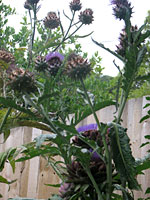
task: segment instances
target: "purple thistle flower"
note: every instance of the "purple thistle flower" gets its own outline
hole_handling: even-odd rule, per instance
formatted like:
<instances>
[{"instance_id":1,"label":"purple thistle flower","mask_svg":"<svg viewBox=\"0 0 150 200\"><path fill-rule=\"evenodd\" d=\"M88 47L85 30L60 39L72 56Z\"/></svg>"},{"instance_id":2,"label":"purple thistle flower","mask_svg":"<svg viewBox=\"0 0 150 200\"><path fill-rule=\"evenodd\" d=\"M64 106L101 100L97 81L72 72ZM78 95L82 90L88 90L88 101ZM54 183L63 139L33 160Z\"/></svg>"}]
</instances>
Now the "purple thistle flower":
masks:
<instances>
[{"instance_id":1,"label":"purple thistle flower","mask_svg":"<svg viewBox=\"0 0 150 200\"><path fill-rule=\"evenodd\" d=\"M45 57L47 62L53 58L60 58L58 59L62 62L64 60L64 56L61 54L57 52L50 52L50 53L45 56L47 57Z\"/></svg>"},{"instance_id":2,"label":"purple thistle flower","mask_svg":"<svg viewBox=\"0 0 150 200\"><path fill-rule=\"evenodd\" d=\"M133 12L132 11L133 7L131 7L131 3L127 0L111 0L111 4L114 5L113 9L114 13L114 16L119 19L121 20L123 20L121 19L126 20L126 16L130 17L129 18L131 17Z\"/></svg>"},{"instance_id":3,"label":"purple thistle flower","mask_svg":"<svg viewBox=\"0 0 150 200\"><path fill-rule=\"evenodd\" d=\"M91 161L98 162L101 161L101 159L97 152L93 152L93 149L91 148L89 150L92 153L92 156L91 156ZM93 153L92 152L93 152Z\"/></svg>"},{"instance_id":4,"label":"purple thistle flower","mask_svg":"<svg viewBox=\"0 0 150 200\"><path fill-rule=\"evenodd\" d=\"M78 132L83 132L91 130L97 130L97 124L88 124L90 125L85 125L78 128L77 129Z\"/></svg>"},{"instance_id":5,"label":"purple thistle flower","mask_svg":"<svg viewBox=\"0 0 150 200\"><path fill-rule=\"evenodd\" d=\"M65 196L65 192L66 193L72 189L73 185L72 183L66 183L66 182L62 184L59 189L60 196L63 198Z\"/></svg>"}]
</instances>

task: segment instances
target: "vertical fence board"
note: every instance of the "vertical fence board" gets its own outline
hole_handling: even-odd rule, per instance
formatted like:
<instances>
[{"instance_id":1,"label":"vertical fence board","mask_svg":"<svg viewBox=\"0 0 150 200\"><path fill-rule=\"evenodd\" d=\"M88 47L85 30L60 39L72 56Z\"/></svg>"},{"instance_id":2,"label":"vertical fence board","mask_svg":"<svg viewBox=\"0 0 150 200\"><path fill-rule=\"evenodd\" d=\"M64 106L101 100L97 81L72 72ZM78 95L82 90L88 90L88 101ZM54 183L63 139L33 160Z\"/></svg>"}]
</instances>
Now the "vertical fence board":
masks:
<instances>
[{"instance_id":1,"label":"vertical fence board","mask_svg":"<svg viewBox=\"0 0 150 200\"><path fill-rule=\"evenodd\" d=\"M20 185L19 196L22 197L26 197L28 192L28 186L29 172L28 174L30 166L30 161L25 161L23 162L22 163L22 168L20 170ZM23 143L24 144L30 143L32 140L32 130L33 130L32 128L24 127Z\"/></svg>"},{"instance_id":2,"label":"vertical fence board","mask_svg":"<svg viewBox=\"0 0 150 200\"><path fill-rule=\"evenodd\" d=\"M37 194L38 178L39 174L39 170L40 158L38 157L36 157L30 160L29 169L28 173L29 173L28 183L27 188L28 188L27 193L27 197L36 198ZM37 137L42 134L42 131L38 129L33 128L32 135L32 141Z\"/></svg>"}]
</instances>

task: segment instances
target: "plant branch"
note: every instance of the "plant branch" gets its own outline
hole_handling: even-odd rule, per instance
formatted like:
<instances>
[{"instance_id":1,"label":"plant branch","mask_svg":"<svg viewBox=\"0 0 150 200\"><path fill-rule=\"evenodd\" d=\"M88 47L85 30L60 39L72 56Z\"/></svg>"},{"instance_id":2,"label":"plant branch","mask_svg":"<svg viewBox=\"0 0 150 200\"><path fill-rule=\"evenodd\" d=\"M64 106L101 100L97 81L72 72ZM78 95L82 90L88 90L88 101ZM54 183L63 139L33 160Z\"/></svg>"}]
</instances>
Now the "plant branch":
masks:
<instances>
[{"instance_id":1,"label":"plant branch","mask_svg":"<svg viewBox=\"0 0 150 200\"><path fill-rule=\"evenodd\" d=\"M119 66L115 63L115 60L113 60L113 62L115 66L118 70L121 76L122 76L122 73Z\"/></svg>"},{"instance_id":2,"label":"plant branch","mask_svg":"<svg viewBox=\"0 0 150 200\"><path fill-rule=\"evenodd\" d=\"M63 37L64 35L64 31L63 26L60 20L60 26ZM60 18L60 12L58 12L59 20Z\"/></svg>"},{"instance_id":3,"label":"plant branch","mask_svg":"<svg viewBox=\"0 0 150 200\"><path fill-rule=\"evenodd\" d=\"M81 22L79 21L73 24L72 23L72 27L75 26Z\"/></svg>"},{"instance_id":4,"label":"plant branch","mask_svg":"<svg viewBox=\"0 0 150 200\"><path fill-rule=\"evenodd\" d=\"M83 24L82 24L78 27L76 27L78 28L74 31L68 36L68 34L72 26L72 24L74 19L75 13L74 11L73 14L71 21L70 19L70 24L66 33L62 40L53 51L53 52L57 50L63 43L64 42L72 36L81 28Z\"/></svg>"},{"instance_id":5,"label":"plant branch","mask_svg":"<svg viewBox=\"0 0 150 200\"><path fill-rule=\"evenodd\" d=\"M68 36L65 40L69 39L69 38L75 34L83 25L82 23L77 29Z\"/></svg>"}]
</instances>

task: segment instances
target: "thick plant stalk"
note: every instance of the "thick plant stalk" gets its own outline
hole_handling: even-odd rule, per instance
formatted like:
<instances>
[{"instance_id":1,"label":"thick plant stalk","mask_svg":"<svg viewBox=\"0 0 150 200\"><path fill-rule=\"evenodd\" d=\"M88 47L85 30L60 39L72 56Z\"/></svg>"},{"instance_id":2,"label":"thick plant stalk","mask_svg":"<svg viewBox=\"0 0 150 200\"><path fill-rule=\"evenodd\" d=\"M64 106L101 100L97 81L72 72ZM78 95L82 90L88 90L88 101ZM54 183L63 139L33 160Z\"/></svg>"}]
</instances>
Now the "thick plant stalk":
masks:
<instances>
[{"instance_id":1,"label":"thick plant stalk","mask_svg":"<svg viewBox=\"0 0 150 200\"><path fill-rule=\"evenodd\" d=\"M110 200L111 196L112 180L112 169L111 158L110 154L106 141L105 137L105 133L102 133L102 140L104 145L106 157L106 162L107 176L107 180L108 186L107 190L108 190L107 196L107 200ZM96 122L98 127L99 131L101 131L101 127L97 116L95 112L92 104L87 92L82 78L80 78L80 81L82 85L85 95L91 109ZM106 130L106 128L105 128L103 132L107 131Z\"/></svg>"},{"instance_id":2,"label":"thick plant stalk","mask_svg":"<svg viewBox=\"0 0 150 200\"><path fill-rule=\"evenodd\" d=\"M36 4L33 8L34 18L33 22L32 19L30 9L29 12L31 26L31 30L32 32L30 40L29 49L29 60L28 64L29 68L31 63L32 63L32 53L34 41L35 36L36 24L37 17L36 14L37 10L36 12L37 7Z\"/></svg>"},{"instance_id":3,"label":"thick plant stalk","mask_svg":"<svg viewBox=\"0 0 150 200\"><path fill-rule=\"evenodd\" d=\"M98 200L104 200L101 193L95 180L91 173L92 172L88 169L90 168L85 168L86 170L86 172L88 175L96 191L98 196Z\"/></svg>"},{"instance_id":4,"label":"thick plant stalk","mask_svg":"<svg viewBox=\"0 0 150 200\"><path fill-rule=\"evenodd\" d=\"M122 91L121 101L119 107L118 115L117 119L117 123L120 123L121 117L123 113L125 107L129 94L131 88L134 80L136 71L137 70L134 71L129 83L128 84L128 85L127 89ZM135 68L136 69L136 66Z\"/></svg>"}]
</instances>

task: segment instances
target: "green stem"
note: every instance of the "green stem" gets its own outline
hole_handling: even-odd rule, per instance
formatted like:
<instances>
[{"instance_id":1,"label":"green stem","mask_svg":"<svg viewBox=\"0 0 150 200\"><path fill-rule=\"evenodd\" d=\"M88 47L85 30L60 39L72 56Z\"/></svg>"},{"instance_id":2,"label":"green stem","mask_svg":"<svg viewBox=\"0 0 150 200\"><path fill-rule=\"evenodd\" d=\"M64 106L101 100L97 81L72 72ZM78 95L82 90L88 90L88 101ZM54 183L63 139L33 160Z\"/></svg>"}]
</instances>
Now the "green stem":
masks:
<instances>
[{"instance_id":1,"label":"green stem","mask_svg":"<svg viewBox=\"0 0 150 200\"><path fill-rule=\"evenodd\" d=\"M66 32L66 33L63 38L62 40L58 45L53 51L56 51L63 43L65 41L68 34L71 28L73 20L74 20L75 12L73 12L72 19L70 20L70 24L67 31Z\"/></svg>"},{"instance_id":2,"label":"green stem","mask_svg":"<svg viewBox=\"0 0 150 200\"><path fill-rule=\"evenodd\" d=\"M101 193L95 180L92 174L91 173L90 169L89 168L85 168L86 170L86 172L88 175L96 191L98 196L98 200L103 200L102 194Z\"/></svg>"},{"instance_id":3,"label":"green stem","mask_svg":"<svg viewBox=\"0 0 150 200\"><path fill-rule=\"evenodd\" d=\"M109 151L108 164L107 170L108 176L107 175L108 187L108 192L106 196L106 199L109 200L111 199L112 187L112 155L111 151Z\"/></svg>"},{"instance_id":4,"label":"green stem","mask_svg":"<svg viewBox=\"0 0 150 200\"><path fill-rule=\"evenodd\" d=\"M70 30L74 19L75 13L74 11L73 14L73 15L68 29L64 37L65 38L66 38Z\"/></svg>"},{"instance_id":5,"label":"green stem","mask_svg":"<svg viewBox=\"0 0 150 200\"><path fill-rule=\"evenodd\" d=\"M33 8L34 18L34 24L32 21L31 12L29 11L30 20L31 26L31 30L32 32L30 40L29 49L29 58L28 67L30 67L30 65L32 62L32 53L34 41L35 36L36 22L37 19L36 12L37 5L35 4Z\"/></svg>"},{"instance_id":6,"label":"green stem","mask_svg":"<svg viewBox=\"0 0 150 200\"><path fill-rule=\"evenodd\" d=\"M107 182L108 186L106 196L106 200L110 200L111 199L112 187L112 156L110 150L109 151L108 147L106 142L106 146L104 145L106 153L106 160L107 160L106 164L107 178ZM105 144L106 140L105 137L106 131L107 133L108 126L106 126L103 130L101 134L102 136L103 143Z\"/></svg>"},{"instance_id":7,"label":"green stem","mask_svg":"<svg viewBox=\"0 0 150 200\"><path fill-rule=\"evenodd\" d=\"M71 33L72 34L68 36L65 40L69 39L69 38L75 34L83 25L82 23L75 31Z\"/></svg>"},{"instance_id":8,"label":"green stem","mask_svg":"<svg viewBox=\"0 0 150 200\"><path fill-rule=\"evenodd\" d=\"M53 52L57 50L63 43L64 42L72 36L81 28L83 24L82 24L78 27L76 27L78 28L74 31L68 36L68 34L72 26L72 23L74 19L75 13L76 12L73 12L73 16L70 23L69 27L65 35L62 40L58 45L53 51Z\"/></svg>"},{"instance_id":9,"label":"green stem","mask_svg":"<svg viewBox=\"0 0 150 200\"><path fill-rule=\"evenodd\" d=\"M2 87L3 91L3 97L7 98L6 97L6 72L5 70L2 76L3 80L3 89Z\"/></svg>"},{"instance_id":10,"label":"green stem","mask_svg":"<svg viewBox=\"0 0 150 200\"><path fill-rule=\"evenodd\" d=\"M63 26L60 20L60 28L63 36L64 38L64 31ZM60 19L60 12L58 12L59 17Z\"/></svg>"},{"instance_id":11,"label":"green stem","mask_svg":"<svg viewBox=\"0 0 150 200\"><path fill-rule=\"evenodd\" d=\"M107 196L107 200L110 200L111 196L112 180L112 169L111 158L109 150L107 144L105 137L105 133L100 134L102 135L102 140L104 145L106 158L106 163L107 175L108 191ZM81 83L84 91L85 95L90 107L96 122L98 127L99 131L101 131L101 127L97 116L92 104L87 92L82 78L80 78ZM102 131L106 132L106 129L108 128L106 128Z\"/></svg>"},{"instance_id":12,"label":"green stem","mask_svg":"<svg viewBox=\"0 0 150 200\"><path fill-rule=\"evenodd\" d=\"M30 21L31 25L31 31L33 26L32 25L32 20L31 11L29 9L28 13L29 12Z\"/></svg>"},{"instance_id":13,"label":"green stem","mask_svg":"<svg viewBox=\"0 0 150 200\"><path fill-rule=\"evenodd\" d=\"M136 71L136 69L133 73L131 78L125 91L124 88L122 92L121 101L119 107L118 115L117 119L117 123L120 123L121 117L123 113L124 109L125 106L128 98L131 87L133 83ZM135 69L137 68L135 67L134 67Z\"/></svg>"},{"instance_id":14,"label":"green stem","mask_svg":"<svg viewBox=\"0 0 150 200\"><path fill-rule=\"evenodd\" d=\"M34 23L32 37L32 44L31 42L32 46L32 50L33 48L34 39L35 35L36 23L37 18L36 13L36 6L35 4L34 11Z\"/></svg>"},{"instance_id":15,"label":"green stem","mask_svg":"<svg viewBox=\"0 0 150 200\"><path fill-rule=\"evenodd\" d=\"M121 100L121 104L120 104L118 113L117 122L118 124L120 122L123 111L128 97L128 94L124 94L124 91L122 94Z\"/></svg>"},{"instance_id":16,"label":"green stem","mask_svg":"<svg viewBox=\"0 0 150 200\"><path fill-rule=\"evenodd\" d=\"M97 124L99 129L101 130L101 129L98 118L95 112L92 104L87 92L83 81L82 77L80 77L80 81L82 85L85 95L90 107L93 114L96 122Z\"/></svg>"}]
</instances>

